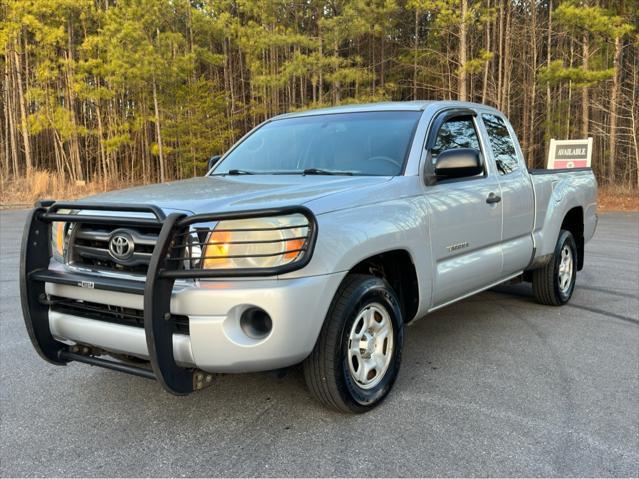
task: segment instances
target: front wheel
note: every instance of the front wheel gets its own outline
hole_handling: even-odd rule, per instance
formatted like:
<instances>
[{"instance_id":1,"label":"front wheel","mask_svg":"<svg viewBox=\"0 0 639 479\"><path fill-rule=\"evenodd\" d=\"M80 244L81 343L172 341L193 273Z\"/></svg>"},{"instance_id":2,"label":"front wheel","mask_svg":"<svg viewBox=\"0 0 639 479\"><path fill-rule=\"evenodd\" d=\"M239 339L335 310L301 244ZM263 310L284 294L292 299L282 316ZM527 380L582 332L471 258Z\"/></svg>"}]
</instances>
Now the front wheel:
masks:
<instances>
[{"instance_id":1,"label":"front wheel","mask_svg":"<svg viewBox=\"0 0 639 479\"><path fill-rule=\"evenodd\" d=\"M363 413L377 406L386 396L392 387L398 374L403 344L403 318L396 294L385 280L370 275L349 275L338 289L312 353L304 362L304 376L310 391L319 401L336 410L349 413Z\"/></svg>"},{"instance_id":2,"label":"front wheel","mask_svg":"<svg viewBox=\"0 0 639 479\"><path fill-rule=\"evenodd\" d=\"M536 299L541 304L558 306L567 303L571 297L575 286L577 266L577 250L575 241L573 235L568 230L561 230L558 239L553 256L549 262L543 267L538 269L533 272L533 292Z\"/></svg>"}]
</instances>

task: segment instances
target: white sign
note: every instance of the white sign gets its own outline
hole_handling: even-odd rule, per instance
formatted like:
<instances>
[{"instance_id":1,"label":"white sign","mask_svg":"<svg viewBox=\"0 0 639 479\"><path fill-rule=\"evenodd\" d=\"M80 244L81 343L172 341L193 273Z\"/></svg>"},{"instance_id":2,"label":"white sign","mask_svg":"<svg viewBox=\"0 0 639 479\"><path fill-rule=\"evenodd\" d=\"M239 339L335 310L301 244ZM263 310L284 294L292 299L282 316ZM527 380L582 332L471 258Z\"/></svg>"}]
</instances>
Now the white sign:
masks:
<instances>
[{"instance_id":1,"label":"white sign","mask_svg":"<svg viewBox=\"0 0 639 479\"><path fill-rule=\"evenodd\" d=\"M548 157L547 168L552 169L577 168L591 167L591 158L592 154L593 138L591 137L586 139L566 140L559 140L551 139Z\"/></svg>"}]
</instances>

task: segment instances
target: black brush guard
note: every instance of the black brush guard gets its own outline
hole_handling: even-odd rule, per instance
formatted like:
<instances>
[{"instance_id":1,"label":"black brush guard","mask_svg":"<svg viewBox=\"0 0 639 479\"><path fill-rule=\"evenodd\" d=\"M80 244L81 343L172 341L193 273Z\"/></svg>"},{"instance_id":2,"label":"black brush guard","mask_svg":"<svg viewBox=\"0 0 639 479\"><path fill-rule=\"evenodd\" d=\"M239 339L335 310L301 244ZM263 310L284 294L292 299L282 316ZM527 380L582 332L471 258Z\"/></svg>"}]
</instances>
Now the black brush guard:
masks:
<instances>
[{"instance_id":1,"label":"black brush guard","mask_svg":"<svg viewBox=\"0 0 639 479\"><path fill-rule=\"evenodd\" d=\"M171 322L170 299L176 279L216 278L250 276L273 276L303 268L310 260L317 235L317 223L312 213L305 207L297 206L214 214L188 215L174 212L167 217L159 207L149 205L72 203L45 201L38 203L28 216L22 241L20 273L20 293L24 319L32 344L41 357L52 364L65 365L72 360L157 380L168 392L178 395L185 395L205 386L210 377L198 370L177 365L174 358L172 336L174 332ZM53 338L49 325L49 306L45 290L46 282L144 295L144 326L151 370L97 357L90 348L71 347ZM202 269L182 269L182 252L176 246L176 237L184 237L191 225L230 219L243 219L293 214L300 213L308 219L308 237L300 259L280 267L271 268L206 270ZM78 272L49 270L51 254L50 224L57 221L64 222L102 224L125 226L155 226L161 229L150 262L145 282L132 280L108 278ZM94 211L147 213L149 217L106 216L98 214L85 214ZM60 210L83 210L83 215L60 213Z\"/></svg>"}]
</instances>

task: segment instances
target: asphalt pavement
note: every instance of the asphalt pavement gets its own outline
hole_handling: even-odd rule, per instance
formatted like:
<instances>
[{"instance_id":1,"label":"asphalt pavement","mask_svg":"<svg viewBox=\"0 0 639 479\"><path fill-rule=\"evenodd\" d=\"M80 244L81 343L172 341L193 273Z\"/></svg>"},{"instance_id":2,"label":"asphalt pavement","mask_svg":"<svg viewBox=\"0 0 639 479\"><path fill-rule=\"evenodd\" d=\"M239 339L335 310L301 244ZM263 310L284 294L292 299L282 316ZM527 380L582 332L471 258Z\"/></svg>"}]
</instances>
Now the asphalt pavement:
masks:
<instances>
[{"instance_id":1,"label":"asphalt pavement","mask_svg":"<svg viewBox=\"0 0 639 479\"><path fill-rule=\"evenodd\" d=\"M172 397L153 381L75 363L60 368L39 359L29 341L21 315L18 285L20 239L26 211L1 211L0 216L0 472L2 476L525 476L639 476L639 213L602 213L595 238L586 247L586 268L579 274L572 302L561 308L536 305L529 285L502 286L442 309L420 320L408 329L400 377L386 402L369 414L352 416L330 412L314 401L306 390L300 368L293 368L281 378L272 373L221 376L213 387L186 397Z\"/></svg>"}]
</instances>

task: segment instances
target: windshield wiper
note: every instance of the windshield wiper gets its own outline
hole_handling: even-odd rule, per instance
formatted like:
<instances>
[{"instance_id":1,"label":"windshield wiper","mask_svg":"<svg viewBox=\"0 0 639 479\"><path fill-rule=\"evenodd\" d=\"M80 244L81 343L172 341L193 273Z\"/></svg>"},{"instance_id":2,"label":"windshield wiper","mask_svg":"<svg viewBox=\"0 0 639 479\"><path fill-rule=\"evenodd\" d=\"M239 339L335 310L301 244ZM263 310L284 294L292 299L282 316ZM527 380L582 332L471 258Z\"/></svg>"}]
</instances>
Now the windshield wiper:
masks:
<instances>
[{"instance_id":1,"label":"windshield wiper","mask_svg":"<svg viewBox=\"0 0 639 479\"><path fill-rule=\"evenodd\" d=\"M257 174L270 175L288 175L292 174L313 175L346 175L350 176L354 175L354 172L348 171L330 170L326 170L318 168L309 168L304 170L284 171L258 171L258 172L240 169L230 169L229 171L222 173L213 173L212 176L224 176L228 175L232 176L239 175L253 175Z\"/></svg>"},{"instance_id":2,"label":"windshield wiper","mask_svg":"<svg viewBox=\"0 0 639 479\"><path fill-rule=\"evenodd\" d=\"M246 170L238 169L231 169L226 173L221 174L224 175L252 175L255 173L254 172Z\"/></svg>"},{"instance_id":3,"label":"windshield wiper","mask_svg":"<svg viewBox=\"0 0 639 479\"><path fill-rule=\"evenodd\" d=\"M354 172L346 171L337 171L327 170L316 168L307 168L309 169L304 169L302 173L305 175L347 175L352 176Z\"/></svg>"}]
</instances>

